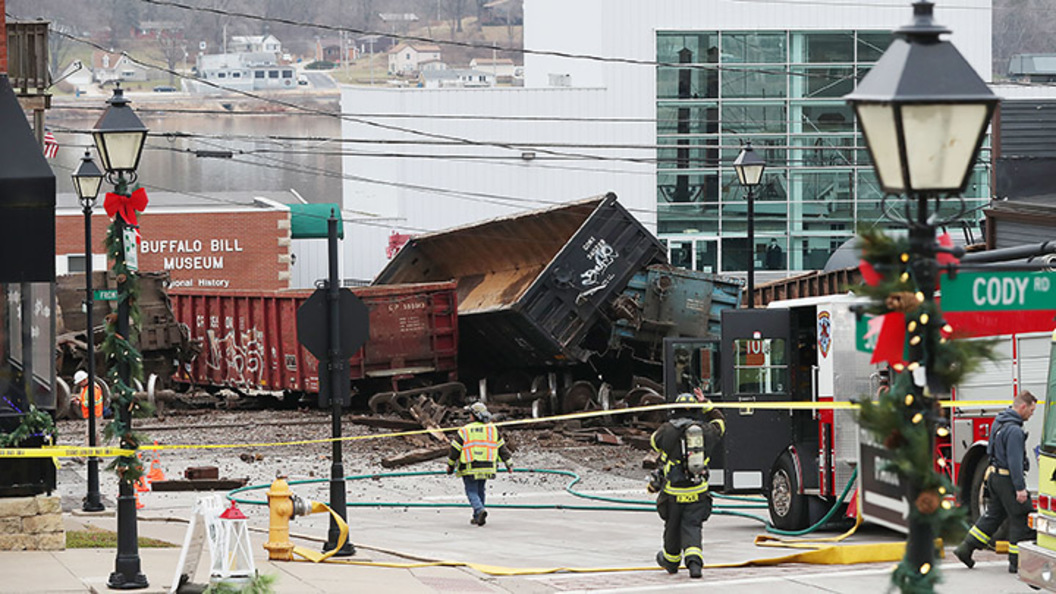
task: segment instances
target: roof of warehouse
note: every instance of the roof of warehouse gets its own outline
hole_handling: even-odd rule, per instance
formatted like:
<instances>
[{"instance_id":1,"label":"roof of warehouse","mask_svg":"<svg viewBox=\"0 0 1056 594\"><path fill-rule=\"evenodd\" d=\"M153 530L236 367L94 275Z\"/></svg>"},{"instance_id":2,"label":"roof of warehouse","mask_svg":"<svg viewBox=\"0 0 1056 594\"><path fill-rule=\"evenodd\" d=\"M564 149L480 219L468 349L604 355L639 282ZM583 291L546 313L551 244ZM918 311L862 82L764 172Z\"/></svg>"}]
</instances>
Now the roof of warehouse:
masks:
<instances>
[{"instance_id":1,"label":"roof of warehouse","mask_svg":"<svg viewBox=\"0 0 1056 594\"><path fill-rule=\"evenodd\" d=\"M290 192L271 191L192 192L194 193L153 191L147 188L149 203L146 211L157 208L196 211L263 209L269 208L253 200L258 197L282 204L296 204L301 202ZM74 193L59 193L56 197L56 211L82 211ZM96 205L96 210L102 212L105 190L101 189Z\"/></svg>"}]
</instances>

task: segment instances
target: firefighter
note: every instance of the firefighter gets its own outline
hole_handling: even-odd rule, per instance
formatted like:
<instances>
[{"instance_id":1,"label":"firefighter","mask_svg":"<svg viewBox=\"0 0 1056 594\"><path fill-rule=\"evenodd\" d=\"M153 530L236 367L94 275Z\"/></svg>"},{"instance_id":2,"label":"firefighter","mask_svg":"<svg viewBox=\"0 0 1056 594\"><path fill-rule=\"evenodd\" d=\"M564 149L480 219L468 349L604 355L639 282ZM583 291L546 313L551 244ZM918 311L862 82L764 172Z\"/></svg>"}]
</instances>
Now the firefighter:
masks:
<instances>
[{"instance_id":1,"label":"firefighter","mask_svg":"<svg viewBox=\"0 0 1056 594\"><path fill-rule=\"evenodd\" d=\"M648 490L653 493L659 492L657 499L657 511L665 523L662 550L657 553L656 562L671 574L677 573L681 562L685 563L691 578L702 578L703 557L702 552L702 524L711 516L712 498L708 491L707 446L716 444L725 432L724 415L715 409L699 389L694 389L695 394L682 393L674 401L690 406L670 409L671 418L652 434L651 446L659 453L657 468L652 475Z\"/></svg>"},{"instance_id":2,"label":"firefighter","mask_svg":"<svg viewBox=\"0 0 1056 594\"><path fill-rule=\"evenodd\" d=\"M90 407L88 395L88 374L82 370L75 371L74 380L75 386L79 391L79 396L74 399L74 405L79 404L83 419L88 419ZM103 406L103 397L101 389L97 383L94 387L95 398L94 399L94 413L97 418L102 418L104 413Z\"/></svg>"},{"instance_id":3,"label":"firefighter","mask_svg":"<svg viewBox=\"0 0 1056 594\"><path fill-rule=\"evenodd\" d=\"M513 473L513 468L510 461L510 452L495 426L491 423L492 417L484 404L477 402L467 407L473 420L458 431L451 443L447 465L447 473L452 474L456 469L463 480L466 494L473 511L470 523L479 526L485 526L487 514L485 507L486 480L495 478L498 459L502 460L508 472Z\"/></svg>"},{"instance_id":4,"label":"firefighter","mask_svg":"<svg viewBox=\"0 0 1056 594\"><path fill-rule=\"evenodd\" d=\"M1025 447L1026 433L1022 426L1034 413L1037 400L1031 392L1024 390L1013 400L1013 405L999 414L992 423L987 448L991 463L984 476L984 489L989 489L990 501L985 512L968 532L963 541L953 552L969 568L974 566L973 551L991 546L993 536L1005 519L1009 519L1009 539L1008 572L1018 574L1018 542L1031 538L1031 530L1028 526L1028 516L1033 510L1033 505L1026 487L1025 474L1030 469Z\"/></svg>"}]
</instances>

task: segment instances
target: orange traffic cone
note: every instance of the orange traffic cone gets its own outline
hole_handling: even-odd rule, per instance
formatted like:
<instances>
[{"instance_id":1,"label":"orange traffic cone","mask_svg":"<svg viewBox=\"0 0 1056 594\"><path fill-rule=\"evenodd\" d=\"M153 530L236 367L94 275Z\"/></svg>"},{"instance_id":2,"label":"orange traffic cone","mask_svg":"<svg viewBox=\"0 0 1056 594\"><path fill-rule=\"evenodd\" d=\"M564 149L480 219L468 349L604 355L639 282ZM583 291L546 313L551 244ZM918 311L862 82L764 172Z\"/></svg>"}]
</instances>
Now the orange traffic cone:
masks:
<instances>
[{"instance_id":1,"label":"orange traffic cone","mask_svg":"<svg viewBox=\"0 0 1056 594\"><path fill-rule=\"evenodd\" d=\"M157 450L155 450L153 459L146 475L147 481L151 483L159 481L165 481L166 479L165 475L160 466L160 461L158 457ZM153 445L157 446L157 441L155 441Z\"/></svg>"},{"instance_id":2,"label":"orange traffic cone","mask_svg":"<svg viewBox=\"0 0 1056 594\"><path fill-rule=\"evenodd\" d=\"M146 492L150 491L150 488L146 481L146 477L140 477L134 484L138 497L138 492Z\"/></svg>"},{"instance_id":3,"label":"orange traffic cone","mask_svg":"<svg viewBox=\"0 0 1056 594\"><path fill-rule=\"evenodd\" d=\"M140 501L138 487L136 493L135 491L136 509L142 509L146 506Z\"/></svg>"}]
</instances>

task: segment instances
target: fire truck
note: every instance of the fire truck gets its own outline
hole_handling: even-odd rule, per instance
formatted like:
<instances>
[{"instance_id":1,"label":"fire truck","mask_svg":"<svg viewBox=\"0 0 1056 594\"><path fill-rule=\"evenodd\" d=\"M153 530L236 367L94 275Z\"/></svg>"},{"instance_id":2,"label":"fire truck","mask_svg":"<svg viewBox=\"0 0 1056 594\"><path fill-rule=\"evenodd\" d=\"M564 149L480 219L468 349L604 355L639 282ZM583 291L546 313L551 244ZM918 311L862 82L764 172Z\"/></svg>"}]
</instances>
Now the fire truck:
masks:
<instances>
[{"instance_id":1,"label":"fire truck","mask_svg":"<svg viewBox=\"0 0 1056 594\"><path fill-rule=\"evenodd\" d=\"M666 384L681 389L695 382L714 400L749 405L727 411L727 432L718 452L713 453L710 483L715 491L729 493L763 493L768 497L771 522L778 528L795 531L812 525L830 510L858 468L863 518L902 531L909 506L897 477L883 469L885 450L860 433L854 410L840 407L795 409L752 408L750 403L789 402L844 403L873 396L888 383L888 369L870 363L875 322L857 312L864 300L849 294L771 302L766 309L727 310L722 315L721 342L673 338L666 348L670 364ZM957 401L1006 401L1025 388L1044 398L1050 334L1055 326L1053 309L1022 311L1007 308L1000 311L987 310L946 312L945 317L962 336L995 341L998 359L985 365L954 389L950 397ZM937 442L935 457L959 487L959 503L970 506L974 520L984 508L981 485L986 463L986 440L991 421L1004 406L949 408L951 435ZM1041 420L1028 424L1033 437L1027 444L1036 459ZM1033 473L1033 488L1037 487L1037 473ZM1050 296L1047 307L1056 305Z\"/></svg>"}]
</instances>

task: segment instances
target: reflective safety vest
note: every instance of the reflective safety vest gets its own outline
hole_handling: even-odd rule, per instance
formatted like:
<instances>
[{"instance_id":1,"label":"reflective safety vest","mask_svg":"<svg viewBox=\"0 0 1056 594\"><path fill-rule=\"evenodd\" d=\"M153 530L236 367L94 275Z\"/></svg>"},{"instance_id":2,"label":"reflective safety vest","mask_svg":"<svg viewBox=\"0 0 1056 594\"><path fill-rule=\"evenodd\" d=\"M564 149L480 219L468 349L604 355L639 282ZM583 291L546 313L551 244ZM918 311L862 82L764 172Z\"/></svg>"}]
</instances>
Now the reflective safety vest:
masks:
<instances>
[{"instance_id":1,"label":"reflective safety vest","mask_svg":"<svg viewBox=\"0 0 1056 594\"><path fill-rule=\"evenodd\" d=\"M499 437L498 430L494 425L477 422L472 422L459 429L458 434L459 440L455 440L452 445L455 449L460 451L458 462L458 472L460 476L472 476L476 478L493 478L496 471L499 450L504 444L504 440Z\"/></svg>"},{"instance_id":2,"label":"reflective safety vest","mask_svg":"<svg viewBox=\"0 0 1056 594\"><path fill-rule=\"evenodd\" d=\"M79 400L82 414L82 418L87 419L89 415L89 406L87 392L88 387L87 384L82 388ZM103 415L103 400L101 388L97 385L95 387L95 416L100 419Z\"/></svg>"}]
</instances>

